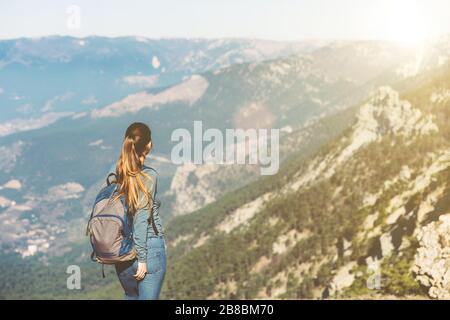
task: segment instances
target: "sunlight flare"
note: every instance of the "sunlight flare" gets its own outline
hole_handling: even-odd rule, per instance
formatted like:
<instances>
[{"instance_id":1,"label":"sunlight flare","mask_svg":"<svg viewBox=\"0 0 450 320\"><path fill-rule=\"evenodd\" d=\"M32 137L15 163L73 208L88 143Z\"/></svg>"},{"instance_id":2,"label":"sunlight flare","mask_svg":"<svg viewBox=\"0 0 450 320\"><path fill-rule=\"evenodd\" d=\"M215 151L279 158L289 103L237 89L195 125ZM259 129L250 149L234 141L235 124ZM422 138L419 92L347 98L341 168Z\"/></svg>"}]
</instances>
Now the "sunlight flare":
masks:
<instances>
[{"instance_id":1,"label":"sunlight flare","mask_svg":"<svg viewBox=\"0 0 450 320\"><path fill-rule=\"evenodd\" d=\"M387 40L396 42L405 46L417 46L423 44L429 37L429 22L424 12L416 0L397 0L395 1L387 1L385 4L385 11L387 19L384 32Z\"/></svg>"}]
</instances>

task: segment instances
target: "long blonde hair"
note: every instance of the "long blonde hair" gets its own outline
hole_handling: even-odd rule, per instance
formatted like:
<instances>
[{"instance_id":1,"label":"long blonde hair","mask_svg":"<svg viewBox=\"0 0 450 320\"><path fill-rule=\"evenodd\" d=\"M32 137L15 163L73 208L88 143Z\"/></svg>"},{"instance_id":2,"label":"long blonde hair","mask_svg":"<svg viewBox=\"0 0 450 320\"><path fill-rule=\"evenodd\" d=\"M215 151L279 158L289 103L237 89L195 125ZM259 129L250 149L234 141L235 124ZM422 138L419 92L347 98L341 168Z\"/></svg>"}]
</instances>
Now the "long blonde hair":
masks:
<instances>
[{"instance_id":1,"label":"long blonde hair","mask_svg":"<svg viewBox=\"0 0 450 320\"><path fill-rule=\"evenodd\" d=\"M128 209L128 213L134 215L136 211L142 208L148 208L150 211L153 204L152 196L148 191L143 181L142 177L152 180L150 176L144 172L141 164L140 157L146 157L147 147L151 140L151 130L146 124L139 122L134 122L127 129L125 135L120 156L116 164L116 174L117 182L119 186L116 194L112 200L116 200L124 194ZM142 201L139 197L139 191L142 191L146 200L145 206L139 207Z\"/></svg>"}]
</instances>

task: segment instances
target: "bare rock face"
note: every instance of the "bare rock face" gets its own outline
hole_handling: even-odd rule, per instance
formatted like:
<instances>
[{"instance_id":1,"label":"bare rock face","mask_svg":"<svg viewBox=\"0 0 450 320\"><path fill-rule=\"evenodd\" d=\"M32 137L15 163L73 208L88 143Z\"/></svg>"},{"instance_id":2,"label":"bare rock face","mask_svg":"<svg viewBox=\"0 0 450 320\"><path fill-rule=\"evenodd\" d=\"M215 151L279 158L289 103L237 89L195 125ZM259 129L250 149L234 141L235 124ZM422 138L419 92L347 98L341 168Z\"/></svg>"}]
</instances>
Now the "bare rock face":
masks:
<instances>
[{"instance_id":1,"label":"bare rock face","mask_svg":"<svg viewBox=\"0 0 450 320\"><path fill-rule=\"evenodd\" d=\"M224 166L219 164L209 163L198 165L188 163L178 166L175 174L172 180L168 195L174 196L174 203L171 209L174 215L181 215L189 213L199 209L214 201L221 195L243 185L245 181L252 181L257 175L258 166L252 165L230 165Z\"/></svg>"},{"instance_id":2,"label":"bare rock face","mask_svg":"<svg viewBox=\"0 0 450 320\"><path fill-rule=\"evenodd\" d=\"M173 212L175 216L192 212L216 200L216 197L219 192L216 188L212 188L211 185L210 176L217 172L221 168L217 165L213 164L196 165L192 164L185 164L178 167L172 181L169 193L170 194L175 196L175 204L173 207Z\"/></svg>"},{"instance_id":3,"label":"bare rock face","mask_svg":"<svg viewBox=\"0 0 450 320\"><path fill-rule=\"evenodd\" d=\"M413 138L439 132L439 128L433 121L433 116L430 114L424 114L420 109L413 107L409 101L400 99L400 94L389 86L384 86L377 89L371 96L368 102L361 107L357 115L357 121L352 128L353 130L352 135L341 140L342 147L335 152L327 154L325 157L317 157L309 166L305 173L299 175L296 180L290 187L293 191L297 191L303 186L316 180L320 177L330 178L336 171L339 165L343 164L354 155L357 151L371 143L380 141L388 135L401 136L409 138ZM401 174L407 177L409 173L408 168Z\"/></svg>"},{"instance_id":4,"label":"bare rock face","mask_svg":"<svg viewBox=\"0 0 450 320\"><path fill-rule=\"evenodd\" d=\"M424 115L420 110L413 107L410 102L400 99L399 93L391 88L387 86L385 87L380 87L372 96L368 103L362 106L357 116L358 122L355 127L354 141L360 139L367 142L377 140L388 134L401 135L405 136L424 135L439 131L438 127L434 124L431 115Z\"/></svg>"},{"instance_id":5,"label":"bare rock face","mask_svg":"<svg viewBox=\"0 0 450 320\"><path fill-rule=\"evenodd\" d=\"M355 275L351 271L357 264L353 261L344 266L339 269L334 277L330 283L328 287L328 292L330 297L334 297L338 294L344 289L352 285L355 279Z\"/></svg>"},{"instance_id":6,"label":"bare rock face","mask_svg":"<svg viewBox=\"0 0 450 320\"><path fill-rule=\"evenodd\" d=\"M418 234L419 245L415 258L415 263L413 270L416 275L416 280L420 282L423 286L429 287L429 296L436 299L450 299L450 214L440 216L439 221L430 223L421 229Z\"/></svg>"}]
</instances>

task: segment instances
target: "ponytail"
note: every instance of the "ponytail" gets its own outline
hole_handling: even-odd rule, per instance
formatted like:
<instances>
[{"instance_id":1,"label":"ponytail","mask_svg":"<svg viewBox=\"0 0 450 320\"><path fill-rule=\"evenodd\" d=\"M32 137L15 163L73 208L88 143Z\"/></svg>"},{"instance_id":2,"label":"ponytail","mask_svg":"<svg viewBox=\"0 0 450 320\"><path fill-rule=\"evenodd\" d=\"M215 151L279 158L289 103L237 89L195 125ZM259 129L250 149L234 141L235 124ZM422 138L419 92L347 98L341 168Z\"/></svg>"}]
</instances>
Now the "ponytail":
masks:
<instances>
[{"instance_id":1,"label":"ponytail","mask_svg":"<svg viewBox=\"0 0 450 320\"><path fill-rule=\"evenodd\" d=\"M126 131L122 146L122 150L116 165L117 182L119 186L117 193L113 199L116 200L123 195L128 206L128 210L129 214L134 215L136 211L142 208L151 210L153 203L152 195L148 191L144 183L143 179L153 181L150 176L142 171L141 157L145 157L148 145L151 141L151 132L147 125L139 122L135 122L128 127ZM145 204L146 205L142 206L143 199L139 199L139 190L144 194Z\"/></svg>"}]
</instances>

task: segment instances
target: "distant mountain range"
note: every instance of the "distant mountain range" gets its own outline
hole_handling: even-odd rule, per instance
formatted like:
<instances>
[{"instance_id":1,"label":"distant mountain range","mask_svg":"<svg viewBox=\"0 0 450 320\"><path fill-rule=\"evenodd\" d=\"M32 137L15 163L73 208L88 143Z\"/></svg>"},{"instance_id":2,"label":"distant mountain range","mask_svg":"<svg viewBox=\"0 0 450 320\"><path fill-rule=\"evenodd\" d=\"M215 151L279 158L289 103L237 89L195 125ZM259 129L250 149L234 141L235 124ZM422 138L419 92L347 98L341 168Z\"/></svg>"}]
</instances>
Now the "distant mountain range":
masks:
<instances>
[{"instance_id":1,"label":"distant mountain range","mask_svg":"<svg viewBox=\"0 0 450 320\"><path fill-rule=\"evenodd\" d=\"M30 39L26 38L0 41L0 102L4 107L0 119L4 121L27 115L39 116L44 112L83 111L111 103L140 88L162 88L170 86L193 74L219 69L234 64L281 57L303 52L309 52L318 46L314 43L289 43L253 40L205 40L167 39L157 40L135 37L112 38L98 37L77 38L56 36Z\"/></svg>"},{"instance_id":2,"label":"distant mountain range","mask_svg":"<svg viewBox=\"0 0 450 320\"><path fill-rule=\"evenodd\" d=\"M22 282L8 279L0 290L2 297L93 297L118 297L102 293L87 257L88 250L82 229L94 197L110 166L117 159L124 129L135 120L147 122L154 132L155 152L147 161L161 172L162 213L169 242L169 269L163 293L166 298L261 298L356 297L377 295L424 296L425 292L410 272L418 243L414 237L421 227L448 212L434 206L446 194L444 181L447 142L446 135L450 41L444 38L417 51L379 42L285 43L245 40L167 40L51 37L47 38L0 41L0 102L3 106L0 127L0 244L4 260L25 270L50 263L62 266L74 262L83 265L91 281L79 294L54 288L51 279L43 274L45 285L33 280L32 293L26 293ZM176 128L192 129L194 120L202 120L205 128L247 128L252 126L281 129L281 156L283 163L279 175L260 178L257 166L177 165L170 163L171 133ZM376 292L369 291L365 285L374 261L381 261L381 272L392 281ZM65 284L63 269L48 273ZM112 278L108 283L111 293L119 294L117 285ZM435 190L436 194L426 210L421 208Z\"/></svg>"}]
</instances>

